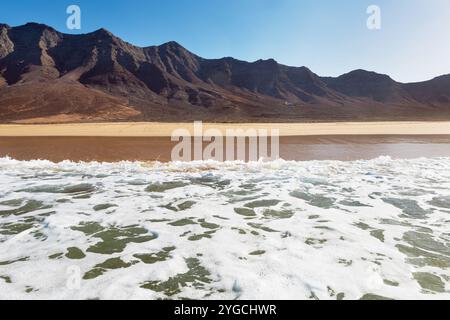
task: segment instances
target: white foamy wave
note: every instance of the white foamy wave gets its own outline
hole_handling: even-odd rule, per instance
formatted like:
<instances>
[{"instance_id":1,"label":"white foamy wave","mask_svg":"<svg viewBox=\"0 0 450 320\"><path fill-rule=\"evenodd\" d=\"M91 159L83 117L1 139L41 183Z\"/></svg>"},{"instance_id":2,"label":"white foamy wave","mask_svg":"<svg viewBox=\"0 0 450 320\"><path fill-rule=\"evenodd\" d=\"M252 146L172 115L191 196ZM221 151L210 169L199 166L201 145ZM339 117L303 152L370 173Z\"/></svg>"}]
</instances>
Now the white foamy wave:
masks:
<instances>
[{"instance_id":1,"label":"white foamy wave","mask_svg":"<svg viewBox=\"0 0 450 320\"><path fill-rule=\"evenodd\" d=\"M449 298L450 238L448 231L450 208L450 158L402 160L381 157L376 159L350 162L328 161L219 162L207 161L185 163L131 162L105 163L64 161L56 164L45 160L19 161L9 158L0 158L0 298L114 299L157 298L225 299L319 299L400 298L406 299Z\"/></svg>"}]
</instances>

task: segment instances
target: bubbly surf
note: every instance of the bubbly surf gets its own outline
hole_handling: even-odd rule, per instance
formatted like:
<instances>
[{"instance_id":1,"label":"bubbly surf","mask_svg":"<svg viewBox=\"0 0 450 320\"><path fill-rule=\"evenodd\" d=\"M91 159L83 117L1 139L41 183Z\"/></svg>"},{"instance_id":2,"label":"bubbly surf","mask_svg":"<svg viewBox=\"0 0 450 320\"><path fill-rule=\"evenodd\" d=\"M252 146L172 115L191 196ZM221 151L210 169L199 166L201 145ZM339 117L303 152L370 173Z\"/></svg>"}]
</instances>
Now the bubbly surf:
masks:
<instances>
[{"instance_id":1,"label":"bubbly surf","mask_svg":"<svg viewBox=\"0 0 450 320\"><path fill-rule=\"evenodd\" d=\"M246 163L236 162L149 163L131 162L109 163L86 163L37 161L19 161L8 158L0 158L0 299L7 299L362 299L450 299L450 158L399 160L383 157L374 160L349 162L327 161L292 162L284 161Z\"/></svg>"}]
</instances>

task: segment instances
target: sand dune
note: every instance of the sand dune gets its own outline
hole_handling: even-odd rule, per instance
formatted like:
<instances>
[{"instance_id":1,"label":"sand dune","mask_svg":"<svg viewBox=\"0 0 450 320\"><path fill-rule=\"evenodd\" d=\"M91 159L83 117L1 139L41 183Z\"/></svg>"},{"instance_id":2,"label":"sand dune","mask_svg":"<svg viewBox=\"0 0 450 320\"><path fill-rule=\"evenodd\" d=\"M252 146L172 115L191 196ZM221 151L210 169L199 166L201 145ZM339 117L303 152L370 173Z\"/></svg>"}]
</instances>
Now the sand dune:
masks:
<instances>
[{"instance_id":1,"label":"sand dune","mask_svg":"<svg viewBox=\"0 0 450 320\"><path fill-rule=\"evenodd\" d=\"M359 135L450 135L450 122L343 122L341 123L307 123L285 124L254 123L240 124L203 124L203 130L215 128L224 132L228 129L279 129L281 136ZM60 124L28 125L22 124L0 125L0 137L23 137L27 136L38 137L46 136L51 137L63 136L68 137L166 137L171 136L174 130L183 128L193 132L194 123L88 123L84 124Z\"/></svg>"}]
</instances>

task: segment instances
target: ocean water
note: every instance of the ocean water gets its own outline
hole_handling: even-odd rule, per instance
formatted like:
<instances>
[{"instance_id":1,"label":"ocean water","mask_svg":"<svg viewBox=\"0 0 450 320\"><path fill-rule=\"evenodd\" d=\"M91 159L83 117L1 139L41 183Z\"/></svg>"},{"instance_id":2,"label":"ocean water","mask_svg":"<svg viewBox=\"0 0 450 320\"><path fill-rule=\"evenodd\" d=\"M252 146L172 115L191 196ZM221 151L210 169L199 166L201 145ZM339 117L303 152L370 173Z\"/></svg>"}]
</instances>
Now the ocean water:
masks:
<instances>
[{"instance_id":1,"label":"ocean water","mask_svg":"<svg viewBox=\"0 0 450 320\"><path fill-rule=\"evenodd\" d=\"M450 158L399 160L383 157L368 161L342 162L335 161L232 163L198 162L190 163L87 163L35 161L22 162L6 158L0 159L0 299L7 299L280 299L450 299Z\"/></svg>"}]
</instances>

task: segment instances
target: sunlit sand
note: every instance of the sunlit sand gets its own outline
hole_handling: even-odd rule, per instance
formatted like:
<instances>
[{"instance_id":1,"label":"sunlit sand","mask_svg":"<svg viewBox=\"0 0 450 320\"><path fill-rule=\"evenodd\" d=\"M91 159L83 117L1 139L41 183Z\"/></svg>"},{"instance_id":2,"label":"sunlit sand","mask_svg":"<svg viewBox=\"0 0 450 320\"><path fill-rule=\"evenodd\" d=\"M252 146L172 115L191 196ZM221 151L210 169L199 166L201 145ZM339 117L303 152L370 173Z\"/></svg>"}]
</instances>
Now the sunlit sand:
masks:
<instances>
[{"instance_id":1,"label":"sunlit sand","mask_svg":"<svg viewBox=\"0 0 450 320\"><path fill-rule=\"evenodd\" d=\"M450 122L343 122L339 123L256 123L234 124L204 124L202 129L207 130L211 128L221 129L223 133L228 129L279 129L281 136L359 135L443 135L450 134ZM185 128L193 132L193 123L85 123L83 124L50 124L34 125L22 124L0 125L0 136L7 137L36 136L52 136L81 137L85 136L110 137L164 137L171 136L173 131L181 128Z\"/></svg>"}]
</instances>

